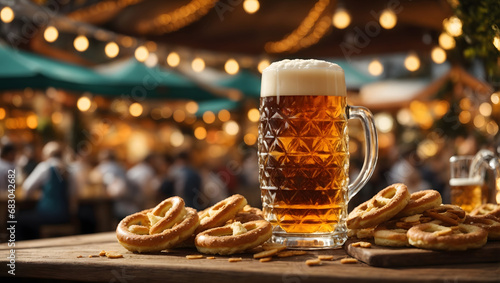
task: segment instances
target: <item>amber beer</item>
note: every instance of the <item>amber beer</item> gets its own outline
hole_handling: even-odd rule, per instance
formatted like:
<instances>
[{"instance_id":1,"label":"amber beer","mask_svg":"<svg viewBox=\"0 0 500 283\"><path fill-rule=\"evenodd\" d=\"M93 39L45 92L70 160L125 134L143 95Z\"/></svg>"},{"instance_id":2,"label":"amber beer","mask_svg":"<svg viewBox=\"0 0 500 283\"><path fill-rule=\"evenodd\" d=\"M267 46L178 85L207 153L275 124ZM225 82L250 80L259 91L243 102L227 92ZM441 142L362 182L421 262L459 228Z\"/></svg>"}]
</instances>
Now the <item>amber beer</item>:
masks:
<instances>
[{"instance_id":1,"label":"amber beer","mask_svg":"<svg viewBox=\"0 0 500 283\"><path fill-rule=\"evenodd\" d=\"M475 208L483 203L483 197L484 183L483 179L479 178L454 178L450 180L450 189L451 203L460 207L467 212L471 212Z\"/></svg>"},{"instance_id":2,"label":"amber beer","mask_svg":"<svg viewBox=\"0 0 500 283\"><path fill-rule=\"evenodd\" d=\"M347 214L348 194L355 194L360 188L359 184L354 188L349 188L349 155L348 144L346 91L343 71L338 65L318 60L285 60L271 64L263 73L262 77L258 147L259 161L259 177L264 217L273 224L273 241L286 244L294 248L316 248L335 247L343 244L346 238L345 218ZM372 169L364 170L362 185L370 177ZM371 153L367 150L372 165L376 160L376 151ZM374 126L369 128L374 133Z\"/></svg>"}]
</instances>

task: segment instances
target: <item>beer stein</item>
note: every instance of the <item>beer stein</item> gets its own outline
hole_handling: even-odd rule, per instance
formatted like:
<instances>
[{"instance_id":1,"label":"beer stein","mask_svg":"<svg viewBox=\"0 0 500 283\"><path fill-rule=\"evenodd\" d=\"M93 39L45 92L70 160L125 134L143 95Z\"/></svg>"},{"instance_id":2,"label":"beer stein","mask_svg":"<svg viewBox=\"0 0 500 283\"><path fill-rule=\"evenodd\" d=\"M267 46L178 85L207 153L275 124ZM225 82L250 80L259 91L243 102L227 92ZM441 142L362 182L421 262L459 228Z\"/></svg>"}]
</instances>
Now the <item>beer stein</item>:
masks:
<instances>
[{"instance_id":1,"label":"beer stein","mask_svg":"<svg viewBox=\"0 0 500 283\"><path fill-rule=\"evenodd\" d=\"M484 175L486 170L491 170L493 173L494 183L493 188L490 189L486 186L485 197L484 195L485 202L495 203L500 204L500 158L491 151L486 149L482 149L475 155L471 163L471 176L479 176Z\"/></svg>"},{"instance_id":2,"label":"beer stein","mask_svg":"<svg viewBox=\"0 0 500 283\"><path fill-rule=\"evenodd\" d=\"M485 185L483 171L475 173L472 173L471 166L475 156L469 155L464 156L452 156L450 159L450 181L449 179L451 204L459 206L467 212L471 212L476 207L480 205L484 202L483 197L483 193Z\"/></svg>"},{"instance_id":3,"label":"beer stein","mask_svg":"<svg viewBox=\"0 0 500 283\"><path fill-rule=\"evenodd\" d=\"M259 178L264 217L273 225L272 242L283 244L290 248L303 249L320 249L341 247L347 238L346 218L348 201L364 186L373 173L378 156L378 144L376 130L371 112L367 108L347 105L344 72L337 64L316 60L284 60L272 64L264 70L262 76L258 146ZM363 125L365 140L365 152L364 163L359 174L353 182L349 185L349 141L347 120L352 118L359 119Z\"/></svg>"}]
</instances>

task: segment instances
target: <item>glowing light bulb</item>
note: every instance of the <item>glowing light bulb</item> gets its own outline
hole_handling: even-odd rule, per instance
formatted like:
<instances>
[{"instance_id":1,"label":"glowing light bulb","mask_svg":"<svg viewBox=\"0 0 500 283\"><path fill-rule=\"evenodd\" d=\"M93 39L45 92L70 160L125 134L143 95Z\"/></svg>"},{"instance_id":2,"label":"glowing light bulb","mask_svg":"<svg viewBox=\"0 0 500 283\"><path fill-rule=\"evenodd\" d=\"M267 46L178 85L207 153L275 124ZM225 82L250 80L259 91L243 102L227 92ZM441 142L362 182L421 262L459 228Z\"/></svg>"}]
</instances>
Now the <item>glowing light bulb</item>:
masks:
<instances>
[{"instance_id":1,"label":"glowing light bulb","mask_svg":"<svg viewBox=\"0 0 500 283\"><path fill-rule=\"evenodd\" d=\"M336 28L340 29L344 29L349 26L349 25L351 22L351 17L347 10L343 9L344 8L340 8L335 11L335 12L332 19L332 23Z\"/></svg>"},{"instance_id":2,"label":"glowing light bulb","mask_svg":"<svg viewBox=\"0 0 500 283\"><path fill-rule=\"evenodd\" d=\"M137 61L142 62L146 61L146 60L149 56L149 52L147 48L144 46L139 46L135 51L135 53L134 54Z\"/></svg>"},{"instance_id":3,"label":"glowing light bulb","mask_svg":"<svg viewBox=\"0 0 500 283\"><path fill-rule=\"evenodd\" d=\"M440 47L437 46L433 48L431 52L431 57L434 62L438 64L440 64L446 61L447 55L446 57L446 52Z\"/></svg>"},{"instance_id":4,"label":"glowing light bulb","mask_svg":"<svg viewBox=\"0 0 500 283\"><path fill-rule=\"evenodd\" d=\"M49 26L45 29L44 34L44 39L48 42L55 42L57 39L59 35L58 30L53 26Z\"/></svg>"},{"instance_id":5,"label":"glowing light bulb","mask_svg":"<svg viewBox=\"0 0 500 283\"><path fill-rule=\"evenodd\" d=\"M196 72L201 72L203 71L205 67L205 63L203 59L198 57L193 60L191 65L192 69Z\"/></svg>"},{"instance_id":6,"label":"glowing light bulb","mask_svg":"<svg viewBox=\"0 0 500 283\"><path fill-rule=\"evenodd\" d=\"M89 45L89 42L86 36L82 35L76 37L73 44L75 49L80 52L83 52L88 49Z\"/></svg>"},{"instance_id":7,"label":"glowing light bulb","mask_svg":"<svg viewBox=\"0 0 500 283\"><path fill-rule=\"evenodd\" d=\"M259 10L260 6L260 4L258 0L245 0L243 3L243 7L246 13L247 12L249 14L253 14Z\"/></svg>"},{"instance_id":8,"label":"glowing light bulb","mask_svg":"<svg viewBox=\"0 0 500 283\"><path fill-rule=\"evenodd\" d=\"M385 9L381 14L379 18L379 22L381 26L385 29L391 29L396 25L397 21L397 17L395 13L390 9Z\"/></svg>"},{"instance_id":9,"label":"glowing light bulb","mask_svg":"<svg viewBox=\"0 0 500 283\"><path fill-rule=\"evenodd\" d=\"M105 53L107 57L111 58L115 58L119 53L119 46L114 42L109 42L105 47Z\"/></svg>"},{"instance_id":10,"label":"glowing light bulb","mask_svg":"<svg viewBox=\"0 0 500 283\"><path fill-rule=\"evenodd\" d=\"M77 101L77 107L81 112L85 112L89 110L91 106L91 101L88 97L84 96L82 97L80 97Z\"/></svg>"},{"instance_id":11,"label":"glowing light bulb","mask_svg":"<svg viewBox=\"0 0 500 283\"><path fill-rule=\"evenodd\" d=\"M224 67L226 72L231 75L238 73L239 69L239 65L237 61L233 59L228 59L230 60L227 60Z\"/></svg>"},{"instance_id":12,"label":"glowing light bulb","mask_svg":"<svg viewBox=\"0 0 500 283\"><path fill-rule=\"evenodd\" d=\"M247 114L248 119L252 122L258 122L260 118L260 114L258 109L257 108L253 108L249 110Z\"/></svg>"},{"instance_id":13,"label":"glowing light bulb","mask_svg":"<svg viewBox=\"0 0 500 283\"><path fill-rule=\"evenodd\" d=\"M180 63L180 58L179 54L175 52L171 52L167 57L167 64L172 67L175 67L179 65Z\"/></svg>"},{"instance_id":14,"label":"glowing light bulb","mask_svg":"<svg viewBox=\"0 0 500 283\"><path fill-rule=\"evenodd\" d=\"M369 65L368 66L368 70L370 74L374 76L378 76L382 74L384 70L384 68L382 64L379 60L375 59L376 60L371 61Z\"/></svg>"},{"instance_id":15,"label":"glowing light bulb","mask_svg":"<svg viewBox=\"0 0 500 283\"><path fill-rule=\"evenodd\" d=\"M416 54L412 53L410 53L405 59L404 64L406 68L410 71L415 71L419 69L420 67L420 60Z\"/></svg>"},{"instance_id":16,"label":"glowing light bulb","mask_svg":"<svg viewBox=\"0 0 500 283\"><path fill-rule=\"evenodd\" d=\"M260 61L257 67L259 72L261 73L263 72L265 68L267 68L270 64L269 60L265 59L264 59Z\"/></svg>"},{"instance_id":17,"label":"glowing light bulb","mask_svg":"<svg viewBox=\"0 0 500 283\"><path fill-rule=\"evenodd\" d=\"M129 112L131 116L135 117L139 117L143 112L143 108L141 104L136 102L134 103L132 103L129 107Z\"/></svg>"},{"instance_id":18,"label":"glowing light bulb","mask_svg":"<svg viewBox=\"0 0 500 283\"><path fill-rule=\"evenodd\" d=\"M3 8L2 8L0 12L0 19L5 23L9 23L13 21L15 17L14 11L9 7L7 6Z\"/></svg>"},{"instance_id":19,"label":"glowing light bulb","mask_svg":"<svg viewBox=\"0 0 500 283\"><path fill-rule=\"evenodd\" d=\"M496 49L500 51L500 35L496 35L493 39L493 44L496 48Z\"/></svg>"},{"instance_id":20,"label":"glowing light bulb","mask_svg":"<svg viewBox=\"0 0 500 283\"><path fill-rule=\"evenodd\" d=\"M444 33L441 33L438 40L439 42L439 44L443 49L448 50L453 49L456 45L455 39L447 33L443 32Z\"/></svg>"},{"instance_id":21,"label":"glowing light bulb","mask_svg":"<svg viewBox=\"0 0 500 283\"><path fill-rule=\"evenodd\" d=\"M461 20L457 17L456 16L452 16L452 17L443 20L443 26L446 32L450 35L454 37L460 36L462 33L462 24Z\"/></svg>"}]
</instances>

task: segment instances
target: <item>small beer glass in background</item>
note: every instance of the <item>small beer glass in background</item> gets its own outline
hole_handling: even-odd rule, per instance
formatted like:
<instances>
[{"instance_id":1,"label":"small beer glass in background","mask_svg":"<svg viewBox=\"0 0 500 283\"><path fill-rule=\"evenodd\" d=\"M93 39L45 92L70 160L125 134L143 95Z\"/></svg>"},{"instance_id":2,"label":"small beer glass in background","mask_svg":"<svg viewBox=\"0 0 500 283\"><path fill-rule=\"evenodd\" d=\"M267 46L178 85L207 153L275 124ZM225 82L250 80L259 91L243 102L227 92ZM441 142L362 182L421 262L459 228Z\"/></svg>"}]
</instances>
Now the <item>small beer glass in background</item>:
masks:
<instances>
[{"instance_id":1,"label":"small beer glass in background","mask_svg":"<svg viewBox=\"0 0 500 283\"><path fill-rule=\"evenodd\" d=\"M274 63L264 70L262 77L258 147L259 177L264 216L273 226L273 234L272 241L283 244L290 248L305 249L340 248L347 239L346 217L348 200L360 190L372 175L378 155L377 134L370 111L365 108L347 105L344 72L338 65L324 61L312 60L285 60ZM364 164L359 175L353 183L349 185L349 140L347 122L350 118L360 119L363 125L366 143Z\"/></svg>"},{"instance_id":2,"label":"small beer glass in background","mask_svg":"<svg viewBox=\"0 0 500 283\"><path fill-rule=\"evenodd\" d=\"M484 180L482 174L471 175L471 166L474 156L452 156L450 159L451 172L450 170L450 191L451 203L460 207L467 212L471 212L476 207L483 203Z\"/></svg>"}]
</instances>

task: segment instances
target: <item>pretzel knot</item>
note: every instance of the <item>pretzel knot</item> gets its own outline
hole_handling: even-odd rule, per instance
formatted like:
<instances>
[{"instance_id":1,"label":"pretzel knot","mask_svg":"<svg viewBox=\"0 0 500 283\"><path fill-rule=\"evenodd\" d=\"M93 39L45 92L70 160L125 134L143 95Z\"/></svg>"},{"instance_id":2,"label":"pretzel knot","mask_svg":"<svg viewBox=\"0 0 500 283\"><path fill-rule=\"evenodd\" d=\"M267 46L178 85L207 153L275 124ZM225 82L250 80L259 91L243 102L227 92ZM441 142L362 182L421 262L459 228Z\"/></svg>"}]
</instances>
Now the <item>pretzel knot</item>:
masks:
<instances>
[{"instance_id":1,"label":"pretzel knot","mask_svg":"<svg viewBox=\"0 0 500 283\"><path fill-rule=\"evenodd\" d=\"M239 194L235 194L217 203L213 206L206 209L198 213L200 220L200 224L194 233L197 234L211 228L223 226L227 221L234 218L237 213L244 208L247 203L246 198Z\"/></svg>"},{"instance_id":2,"label":"pretzel knot","mask_svg":"<svg viewBox=\"0 0 500 283\"><path fill-rule=\"evenodd\" d=\"M464 223L473 225L485 229L488 233L488 239L496 240L500 240L500 220L490 215L491 217L477 216L473 216L467 215L465 220Z\"/></svg>"},{"instance_id":3,"label":"pretzel knot","mask_svg":"<svg viewBox=\"0 0 500 283\"><path fill-rule=\"evenodd\" d=\"M455 226L463 222L464 222L466 214L460 207L454 205L450 205L446 204L447 205L442 205L436 208L426 210L423 214L437 220L437 224Z\"/></svg>"},{"instance_id":4,"label":"pretzel knot","mask_svg":"<svg viewBox=\"0 0 500 283\"><path fill-rule=\"evenodd\" d=\"M184 201L178 197L172 197L162 202L156 207L152 209L139 212L125 217L117 226L116 232L119 243L127 249L134 252L156 252L173 247L190 237L199 224L199 218L196 210L184 206Z\"/></svg>"},{"instance_id":5,"label":"pretzel knot","mask_svg":"<svg viewBox=\"0 0 500 283\"><path fill-rule=\"evenodd\" d=\"M473 225L463 224L459 224L456 226L449 227L431 223L426 223L415 226L409 229L407 233L409 243L416 247L428 249L447 250L464 250L482 247L487 241L488 233L483 229Z\"/></svg>"},{"instance_id":6,"label":"pretzel knot","mask_svg":"<svg viewBox=\"0 0 500 283\"><path fill-rule=\"evenodd\" d=\"M410 195L405 185L400 183L389 186L376 194L373 198L363 203L354 209L349 215L347 219L347 226L351 229L356 229L374 227L383 222L392 218L403 209L408 203L410 199Z\"/></svg>"},{"instance_id":7,"label":"pretzel knot","mask_svg":"<svg viewBox=\"0 0 500 283\"><path fill-rule=\"evenodd\" d=\"M239 222L235 222L222 227L213 228L200 233L195 237L195 245L199 252L210 254L217 254L226 255L243 252L244 251L257 246L267 241L272 235L272 225L268 222L264 220L259 220L255 221L251 221L243 224Z\"/></svg>"},{"instance_id":8,"label":"pretzel knot","mask_svg":"<svg viewBox=\"0 0 500 283\"><path fill-rule=\"evenodd\" d=\"M488 218L495 217L500 219L500 204L487 203L481 205L473 210L470 214L472 216L477 216L484 217Z\"/></svg>"},{"instance_id":9,"label":"pretzel knot","mask_svg":"<svg viewBox=\"0 0 500 283\"><path fill-rule=\"evenodd\" d=\"M398 219L390 220L379 225L375 229L373 234L374 238L375 244L383 246L410 246L407 236L407 231L411 228L415 226L420 224L427 223L433 220L432 218L423 216L421 213L414 215Z\"/></svg>"}]
</instances>

